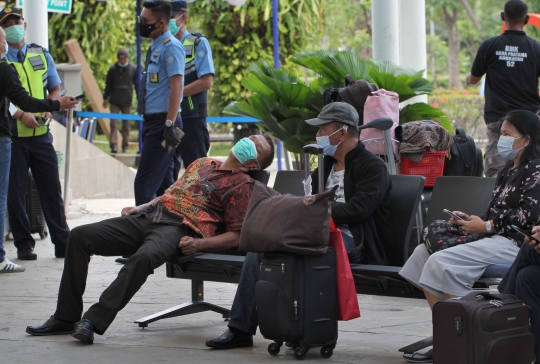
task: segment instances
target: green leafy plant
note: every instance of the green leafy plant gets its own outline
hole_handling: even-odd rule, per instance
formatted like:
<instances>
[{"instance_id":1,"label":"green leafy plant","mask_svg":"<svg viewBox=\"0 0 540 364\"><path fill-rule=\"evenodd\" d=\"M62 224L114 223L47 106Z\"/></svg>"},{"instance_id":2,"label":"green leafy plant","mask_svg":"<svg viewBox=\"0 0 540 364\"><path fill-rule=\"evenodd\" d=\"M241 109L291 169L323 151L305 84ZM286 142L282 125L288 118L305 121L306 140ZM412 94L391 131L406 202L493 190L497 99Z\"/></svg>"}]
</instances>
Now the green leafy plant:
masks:
<instances>
[{"instance_id":1,"label":"green leafy plant","mask_svg":"<svg viewBox=\"0 0 540 364\"><path fill-rule=\"evenodd\" d=\"M224 113L254 117L261 120L260 127L274 137L283 141L286 149L295 154L302 153L302 146L314 142L317 129L306 124L304 120L316 117L322 108L322 96L325 90L331 87L342 87L346 74L351 74L355 80L364 79L377 84L381 88L398 93L401 102L412 97L431 93L433 89L427 80L422 77L422 72L418 72L398 66L386 61L376 61L358 58L353 52L344 51L334 52L320 50L318 51L301 53L292 57L290 61L304 67L318 76L309 85L293 72L272 69L266 61L262 60L255 63L248 68L249 75L243 79L242 85L252 93L243 100L232 103L224 109ZM416 103L403 108L399 119L402 123L415 120L438 119L447 130L452 130L452 125L442 110L423 103Z\"/></svg>"},{"instance_id":2,"label":"green leafy plant","mask_svg":"<svg viewBox=\"0 0 540 364\"><path fill-rule=\"evenodd\" d=\"M216 73L212 90L209 95L210 99L210 114L219 115L227 105L233 101L249 97L252 91L242 86L243 80L249 75L248 67L253 63L260 60L273 64L272 13L272 0L249 0L242 6L233 7L224 0L198 0L189 4L188 31L199 31L209 40L212 50L215 69ZM322 28L324 11L326 0L279 0L279 42L280 60L284 69L291 69L292 65L286 62L289 57L306 48Z\"/></svg>"}]
</instances>

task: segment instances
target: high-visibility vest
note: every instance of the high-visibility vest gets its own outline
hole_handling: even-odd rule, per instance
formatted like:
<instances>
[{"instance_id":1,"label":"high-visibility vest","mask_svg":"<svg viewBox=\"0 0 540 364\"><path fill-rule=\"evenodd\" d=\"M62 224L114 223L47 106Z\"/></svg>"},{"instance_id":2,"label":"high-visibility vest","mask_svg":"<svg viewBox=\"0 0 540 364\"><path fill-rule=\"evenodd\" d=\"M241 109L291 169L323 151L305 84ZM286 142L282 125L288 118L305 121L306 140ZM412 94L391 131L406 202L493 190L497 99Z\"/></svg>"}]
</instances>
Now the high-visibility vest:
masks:
<instances>
[{"instance_id":1,"label":"high-visibility vest","mask_svg":"<svg viewBox=\"0 0 540 364\"><path fill-rule=\"evenodd\" d=\"M181 115L182 119L205 117L208 117L207 108L207 102L208 92L206 90L191 96L184 97L181 103ZM184 86L189 84L198 79L195 63L196 50L195 50L202 36L200 33L190 33L184 40L183 44L186 55L184 81Z\"/></svg>"},{"instance_id":2,"label":"high-visibility vest","mask_svg":"<svg viewBox=\"0 0 540 364\"><path fill-rule=\"evenodd\" d=\"M7 61L14 66L18 74L23 87L32 97L39 99L45 99L48 73L48 66L46 57L43 48L36 44L29 44L26 53L23 63ZM48 126L41 126L37 128L28 128L18 119L12 129L13 136L22 137L30 137L44 135L49 131ZM35 115L41 117L40 112Z\"/></svg>"}]
</instances>

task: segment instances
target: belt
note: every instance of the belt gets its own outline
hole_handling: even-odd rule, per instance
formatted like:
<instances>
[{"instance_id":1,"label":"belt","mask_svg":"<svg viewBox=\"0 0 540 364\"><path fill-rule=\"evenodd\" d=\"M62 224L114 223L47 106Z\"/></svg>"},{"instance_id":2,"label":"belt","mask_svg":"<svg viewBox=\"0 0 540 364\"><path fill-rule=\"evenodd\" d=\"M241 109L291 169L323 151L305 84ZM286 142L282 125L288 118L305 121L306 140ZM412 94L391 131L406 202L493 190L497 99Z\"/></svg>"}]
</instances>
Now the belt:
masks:
<instances>
[{"instance_id":1,"label":"belt","mask_svg":"<svg viewBox=\"0 0 540 364\"><path fill-rule=\"evenodd\" d=\"M145 114L143 115L144 121L158 121L160 120L165 121L167 117L167 113L157 113L155 114Z\"/></svg>"}]
</instances>

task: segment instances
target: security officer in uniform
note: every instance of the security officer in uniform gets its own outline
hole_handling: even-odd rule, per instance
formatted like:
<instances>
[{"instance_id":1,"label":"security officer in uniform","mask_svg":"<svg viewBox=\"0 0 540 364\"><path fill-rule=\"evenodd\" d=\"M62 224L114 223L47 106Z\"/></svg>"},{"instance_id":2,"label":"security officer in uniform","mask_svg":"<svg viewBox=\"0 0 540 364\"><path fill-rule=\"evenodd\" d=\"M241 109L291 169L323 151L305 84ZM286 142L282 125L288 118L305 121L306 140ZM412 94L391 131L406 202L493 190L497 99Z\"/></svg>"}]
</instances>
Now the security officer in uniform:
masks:
<instances>
[{"instance_id":1,"label":"security officer in uniform","mask_svg":"<svg viewBox=\"0 0 540 364\"><path fill-rule=\"evenodd\" d=\"M31 234L31 225L27 215L25 198L27 193L29 167L35 181L44 215L55 249L55 257L64 257L69 231L66 219L59 178L57 156L52 143L53 139L44 120L51 114L35 114L18 110L12 115L15 120L12 129L12 161L10 169L8 200L8 212L11 230L14 237L18 258L24 260L36 260L37 256L34 251L35 242ZM18 73L23 86L32 97L40 99L60 99L60 81L53 59L47 51L37 44L26 45L24 37L27 25L20 9L7 7L0 11L0 26L4 29L9 47L7 59L14 66Z\"/></svg>"},{"instance_id":2,"label":"security officer in uniform","mask_svg":"<svg viewBox=\"0 0 540 364\"><path fill-rule=\"evenodd\" d=\"M186 135L179 147L177 153L182 157L175 160L175 178L180 170L181 160L186 168L197 159L206 156L210 146L210 141L206 118L208 114L208 92L211 88L215 74L211 49L208 40L199 33L191 33L186 30L187 14L187 1L173 1L171 17L169 28L172 34L183 44L186 54L185 74L183 99L181 105L181 113L183 124L183 130Z\"/></svg>"},{"instance_id":3,"label":"security officer in uniform","mask_svg":"<svg viewBox=\"0 0 540 364\"><path fill-rule=\"evenodd\" d=\"M147 203L162 193L175 182L173 175L173 158L181 137L182 121L178 112L182 98L185 57L185 52L180 42L174 38L168 28L171 11L171 2L162 0L144 1L138 24L141 36L151 38L153 42L146 54L145 69L141 83L143 87L139 95L139 112L143 118L143 147L134 186L135 192L135 200L137 205Z\"/></svg>"}]
</instances>

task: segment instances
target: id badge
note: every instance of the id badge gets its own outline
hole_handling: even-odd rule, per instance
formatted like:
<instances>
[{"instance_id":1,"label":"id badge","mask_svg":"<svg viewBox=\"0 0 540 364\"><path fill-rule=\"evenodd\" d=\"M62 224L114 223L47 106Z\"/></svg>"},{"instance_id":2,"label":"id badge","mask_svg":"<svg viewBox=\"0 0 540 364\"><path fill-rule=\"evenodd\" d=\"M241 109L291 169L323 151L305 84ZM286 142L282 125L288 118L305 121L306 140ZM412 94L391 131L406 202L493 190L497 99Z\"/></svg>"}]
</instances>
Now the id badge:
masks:
<instances>
[{"instance_id":1,"label":"id badge","mask_svg":"<svg viewBox=\"0 0 540 364\"><path fill-rule=\"evenodd\" d=\"M149 73L150 77L150 83L158 83L159 81L159 74L157 73Z\"/></svg>"},{"instance_id":2,"label":"id badge","mask_svg":"<svg viewBox=\"0 0 540 364\"><path fill-rule=\"evenodd\" d=\"M202 183L202 187L204 188L206 192L211 192L217 188L207 180L205 179Z\"/></svg>"}]
</instances>

